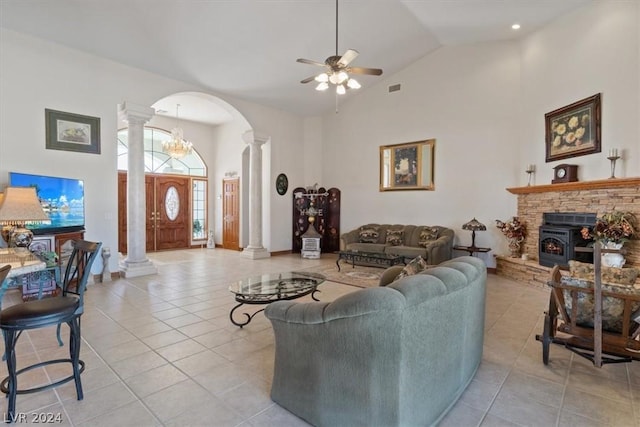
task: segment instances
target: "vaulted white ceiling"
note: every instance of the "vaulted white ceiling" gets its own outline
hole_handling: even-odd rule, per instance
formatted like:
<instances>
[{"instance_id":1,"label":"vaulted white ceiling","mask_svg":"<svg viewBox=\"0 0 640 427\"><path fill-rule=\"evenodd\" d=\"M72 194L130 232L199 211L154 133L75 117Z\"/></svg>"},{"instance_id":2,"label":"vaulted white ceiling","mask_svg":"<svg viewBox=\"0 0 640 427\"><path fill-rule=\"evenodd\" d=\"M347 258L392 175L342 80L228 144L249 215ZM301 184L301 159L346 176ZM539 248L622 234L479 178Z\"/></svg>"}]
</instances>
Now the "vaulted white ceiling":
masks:
<instances>
[{"instance_id":1,"label":"vaulted white ceiling","mask_svg":"<svg viewBox=\"0 0 640 427\"><path fill-rule=\"evenodd\" d=\"M229 95L305 116L321 114L334 108L335 101L332 92L315 92L313 83L302 85L299 81L317 73L321 67L296 63L300 57L322 62L335 52L335 1L329 0L0 0L0 26L16 31L30 34L168 77L202 86L221 95ZM385 75L393 74L441 46L518 38L538 29L554 19L594 0L341 0L339 6L339 55L349 48L360 51L352 66L383 68ZM364 90L381 77L357 76ZM169 116L175 116L175 101L164 104ZM181 108L179 117L201 121L190 117L189 107ZM511 25L516 22L522 25L520 31L512 31ZM353 90L345 96L354 96Z\"/></svg>"}]
</instances>

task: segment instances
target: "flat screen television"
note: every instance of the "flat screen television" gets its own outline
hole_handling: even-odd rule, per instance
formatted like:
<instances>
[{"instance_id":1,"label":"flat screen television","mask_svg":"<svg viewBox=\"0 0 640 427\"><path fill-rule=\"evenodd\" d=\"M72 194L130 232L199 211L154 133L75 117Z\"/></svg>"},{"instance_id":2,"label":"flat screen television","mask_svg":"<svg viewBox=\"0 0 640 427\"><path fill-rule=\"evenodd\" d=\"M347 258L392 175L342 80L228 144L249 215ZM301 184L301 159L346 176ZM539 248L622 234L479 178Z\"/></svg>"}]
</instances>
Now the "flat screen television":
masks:
<instances>
[{"instance_id":1,"label":"flat screen television","mask_svg":"<svg viewBox=\"0 0 640 427\"><path fill-rule=\"evenodd\" d=\"M9 172L9 186L24 187L34 187L44 211L48 214L51 224L31 224L26 226L36 235L51 234L84 230L85 221L84 198L84 184L82 180L59 177L55 177Z\"/></svg>"}]
</instances>

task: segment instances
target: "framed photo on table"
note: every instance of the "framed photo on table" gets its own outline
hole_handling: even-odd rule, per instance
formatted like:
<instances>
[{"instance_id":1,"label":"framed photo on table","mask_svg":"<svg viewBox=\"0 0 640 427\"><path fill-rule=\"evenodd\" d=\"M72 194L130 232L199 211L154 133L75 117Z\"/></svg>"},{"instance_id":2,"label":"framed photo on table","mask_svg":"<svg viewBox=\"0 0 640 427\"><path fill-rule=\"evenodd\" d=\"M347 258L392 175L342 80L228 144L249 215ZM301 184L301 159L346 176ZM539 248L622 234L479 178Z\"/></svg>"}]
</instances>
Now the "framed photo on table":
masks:
<instances>
[{"instance_id":1,"label":"framed photo on table","mask_svg":"<svg viewBox=\"0 0 640 427\"><path fill-rule=\"evenodd\" d=\"M379 191L404 190L434 190L434 171L435 139L392 145L380 146L380 178Z\"/></svg>"},{"instance_id":2,"label":"framed photo on table","mask_svg":"<svg viewBox=\"0 0 640 427\"><path fill-rule=\"evenodd\" d=\"M50 149L100 154L100 118L58 111L49 109L45 109L46 137L46 148Z\"/></svg>"},{"instance_id":3,"label":"framed photo on table","mask_svg":"<svg viewBox=\"0 0 640 427\"><path fill-rule=\"evenodd\" d=\"M601 152L601 106L600 93L545 114L545 131L546 162L595 153Z\"/></svg>"}]
</instances>

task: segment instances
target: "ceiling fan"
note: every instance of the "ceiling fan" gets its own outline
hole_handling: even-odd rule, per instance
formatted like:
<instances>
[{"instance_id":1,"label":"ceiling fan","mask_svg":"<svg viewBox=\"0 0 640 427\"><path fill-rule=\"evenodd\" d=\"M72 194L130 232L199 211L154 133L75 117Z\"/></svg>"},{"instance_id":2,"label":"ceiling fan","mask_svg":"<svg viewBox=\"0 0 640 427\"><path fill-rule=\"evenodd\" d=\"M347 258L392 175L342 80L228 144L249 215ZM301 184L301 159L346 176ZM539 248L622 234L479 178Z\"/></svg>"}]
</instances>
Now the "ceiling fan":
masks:
<instances>
[{"instance_id":1,"label":"ceiling fan","mask_svg":"<svg viewBox=\"0 0 640 427\"><path fill-rule=\"evenodd\" d=\"M322 73L309 77L300 82L304 84L314 81L319 82L315 90L322 91L326 91L333 83L336 87L336 94L343 95L347 89L357 89L361 87L360 83L355 80L350 74L370 75L374 75L378 76L382 74L383 70L378 68L350 67L349 64L358 56L359 52L353 49L348 49L342 56L338 55L338 0L336 0L336 54L328 57L324 63L312 60L301 58L297 59L297 62L307 64L320 66L326 69Z\"/></svg>"}]
</instances>

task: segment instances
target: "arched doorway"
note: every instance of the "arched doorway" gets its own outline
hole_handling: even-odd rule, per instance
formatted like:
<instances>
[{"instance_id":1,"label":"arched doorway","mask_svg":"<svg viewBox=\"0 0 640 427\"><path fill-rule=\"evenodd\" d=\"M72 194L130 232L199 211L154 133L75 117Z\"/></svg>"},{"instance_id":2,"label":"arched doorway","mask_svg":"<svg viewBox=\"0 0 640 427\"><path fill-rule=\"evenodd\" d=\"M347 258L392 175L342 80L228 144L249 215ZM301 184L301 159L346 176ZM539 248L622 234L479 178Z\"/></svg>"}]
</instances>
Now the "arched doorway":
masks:
<instances>
[{"instance_id":1,"label":"arched doorway","mask_svg":"<svg viewBox=\"0 0 640 427\"><path fill-rule=\"evenodd\" d=\"M206 242L207 236L207 167L196 150L181 159L172 158L162 151L162 142L171 138L171 133L161 128L145 127L144 132L145 196L146 202L146 251L150 252L159 250L188 248ZM128 134L126 128L118 131L118 250L123 253L127 253L127 200Z\"/></svg>"}]
</instances>

